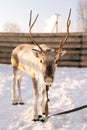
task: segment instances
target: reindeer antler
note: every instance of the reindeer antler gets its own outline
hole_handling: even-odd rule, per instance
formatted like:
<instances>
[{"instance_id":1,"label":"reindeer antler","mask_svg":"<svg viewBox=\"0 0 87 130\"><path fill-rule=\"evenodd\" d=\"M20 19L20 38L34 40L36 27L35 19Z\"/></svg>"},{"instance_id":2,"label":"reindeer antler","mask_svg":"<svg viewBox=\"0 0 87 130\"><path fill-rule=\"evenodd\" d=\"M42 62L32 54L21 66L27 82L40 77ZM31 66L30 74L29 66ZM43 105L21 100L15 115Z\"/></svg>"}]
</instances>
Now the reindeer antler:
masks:
<instances>
[{"instance_id":1,"label":"reindeer antler","mask_svg":"<svg viewBox=\"0 0 87 130\"><path fill-rule=\"evenodd\" d=\"M58 50L62 50L61 49L64 45L68 38L69 34L69 27L71 23L70 17L71 13L71 9L70 7L69 15L67 21L67 32L65 37L60 43L60 48L59 46Z\"/></svg>"},{"instance_id":2,"label":"reindeer antler","mask_svg":"<svg viewBox=\"0 0 87 130\"><path fill-rule=\"evenodd\" d=\"M32 15L32 9L30 12L30 18L29 25L30 29L29 27L29 33L33 43L37 45L41 51L42 52L45 54L47 54L45 52L35 40L31 32L32 29L39 15L38 13L33 23L31 25Z\"/></svg>"}]
</instances>

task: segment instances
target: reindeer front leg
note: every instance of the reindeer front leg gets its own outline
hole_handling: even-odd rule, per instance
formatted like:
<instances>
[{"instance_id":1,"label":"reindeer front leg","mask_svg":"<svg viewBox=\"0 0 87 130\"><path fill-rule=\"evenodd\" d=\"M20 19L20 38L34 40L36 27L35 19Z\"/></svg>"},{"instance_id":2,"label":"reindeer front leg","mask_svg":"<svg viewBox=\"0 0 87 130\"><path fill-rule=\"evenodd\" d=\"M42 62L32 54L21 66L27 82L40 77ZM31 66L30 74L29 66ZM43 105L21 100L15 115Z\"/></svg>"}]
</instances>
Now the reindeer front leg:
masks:
<instances>
[{"instance_id":1,"label":"reindeer front leg","mask_svg":"<svg viewBox=\"0 0 87 130\"><path fill-rule=\"evenodd\" d=\"M39 120L38 117L39 119L38 114L37 104L38 102L38 89L37 82L35 78L32 78L33 85L34 91L34 106L33 115L33 119L31 120L35 121Z\"/></svg>"},{"instance_id":2,"label":"reindeer front leg","mask_svg":"<svg viewBox=\"0 0 87 130\"><path fill-rule=\"evenodd\" d=\"M45 115L45 119L49 118L48 117L49 112L48 103L49 100L48 95L49 86L47 85L45 89L42 90L42 103L41 101L42 114Z\"/></svg>"},{"instance_id":3,"label":"reindeer front leg","mask_svg":"<svg viewBox=\"0 0 87 130\"><path fill-rule=\"evenodd\" d=\"M43 89L42 91L42 95L41 108L42 114L45 115L45 110L46 98L46 89Z\"/></svg>"}]
</instances>

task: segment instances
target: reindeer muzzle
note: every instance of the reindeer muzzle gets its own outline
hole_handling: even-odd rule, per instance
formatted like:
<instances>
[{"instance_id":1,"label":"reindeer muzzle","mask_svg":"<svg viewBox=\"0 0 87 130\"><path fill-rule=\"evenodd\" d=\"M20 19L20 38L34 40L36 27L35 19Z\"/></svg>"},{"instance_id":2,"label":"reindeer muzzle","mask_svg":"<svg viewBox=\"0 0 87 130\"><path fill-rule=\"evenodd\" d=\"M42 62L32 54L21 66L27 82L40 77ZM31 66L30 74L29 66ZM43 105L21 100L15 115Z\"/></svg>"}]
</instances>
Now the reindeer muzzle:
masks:
<instances>
[{"instance_id":1,"label":"reindeer muzzle","mask_svg":"<svg viewBox=\"0 0 87 130\"><path fill-rule=\"evenodd\" d=\"M49 77L46 77L45 75L44 80L47 86L48 84L50 87L53 82L53 76Z\"/></svg>"}]
</instances>

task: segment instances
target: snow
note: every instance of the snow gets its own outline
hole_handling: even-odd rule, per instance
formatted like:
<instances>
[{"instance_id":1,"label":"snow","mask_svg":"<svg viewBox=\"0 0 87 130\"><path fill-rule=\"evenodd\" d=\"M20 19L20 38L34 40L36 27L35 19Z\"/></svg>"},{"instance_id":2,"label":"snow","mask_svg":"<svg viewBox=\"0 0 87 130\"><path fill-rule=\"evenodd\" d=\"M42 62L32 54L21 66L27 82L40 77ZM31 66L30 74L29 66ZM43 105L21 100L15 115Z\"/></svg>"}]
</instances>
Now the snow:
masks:
<instances>
[{"instance_id":1,"label":"snow","mask_svg":"<svg viewBox=\"0 0 87 130\"><path fill-rule=\"evenodd\" d=\"M22 93L23 99L25 103L24 105L19 105L13 106L11 100L12 79L12 68L10 65L6 65L0 64L0 130L87 130L87 110L86 108L82 110L72 113L64 115L57 116L53 116L47 120L43 123L38 121L39 122L34 122L31 120L31 116L33 105L33 92L32 83L30 78L27 74L23 79L22 84ZM50 100L49 105L50 115L77 107L87 104L87 68L73 68L61 67L63 68L58 67L56 72L55 79L53 86L50 88L49 95ZM40 98L39 101L40 103Z\"/></svg>"}]
</instances>

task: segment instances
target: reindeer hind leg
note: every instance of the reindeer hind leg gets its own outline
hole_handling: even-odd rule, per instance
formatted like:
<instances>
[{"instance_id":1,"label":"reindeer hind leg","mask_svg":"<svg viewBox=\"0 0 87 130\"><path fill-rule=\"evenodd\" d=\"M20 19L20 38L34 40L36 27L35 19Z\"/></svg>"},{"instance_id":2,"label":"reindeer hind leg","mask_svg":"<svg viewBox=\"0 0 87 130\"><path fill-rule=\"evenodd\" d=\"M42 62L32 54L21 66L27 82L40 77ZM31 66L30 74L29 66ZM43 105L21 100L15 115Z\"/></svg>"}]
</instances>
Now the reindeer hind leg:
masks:
<instances>
[{"instance_id":1,"label":"reindeer hind leg","mask_svg":"<svg viewBox=\"0 0 87 130\"><path fill-rule=\"evenodd\" d=\"M20 77L17 79L18 91L18 104L23 105L24 105L24 103L22 99L21 90L21 83L22 77Z\"/></svg>"},{"instance_id":2,"label":"reindeer hind leg","mask_svg":"<svg viewBox=\"0 0 87 130\"><path fill-rule=\"evenodd\" d=\"M13 73L12 86L12 103L13 105L17 105L19 103L17 103L16 90L16 80L17 76L16 78L17 68L15 67L13 67Z\"/></svg>"}]
</instances>

